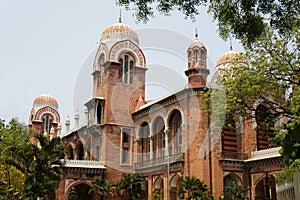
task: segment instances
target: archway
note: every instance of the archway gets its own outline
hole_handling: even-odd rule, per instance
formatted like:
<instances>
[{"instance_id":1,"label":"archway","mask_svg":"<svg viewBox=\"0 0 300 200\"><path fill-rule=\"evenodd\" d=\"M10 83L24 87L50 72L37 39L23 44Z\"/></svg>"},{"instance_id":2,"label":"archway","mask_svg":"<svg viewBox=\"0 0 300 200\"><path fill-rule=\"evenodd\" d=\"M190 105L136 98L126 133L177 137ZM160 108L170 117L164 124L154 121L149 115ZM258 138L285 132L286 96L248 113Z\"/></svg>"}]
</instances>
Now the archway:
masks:
<instances>
[{"instance_id":1,"label":"archway","mask_svg":"<svg viewBox=\"0 0 300 200\"><path fill-rule=\"evenodd\" d=\"M68 199L71 200L93 200L95 196L94 192L89 192L92 188L88 185L84 183L80 183L72 187L68 193Z\"/></svg>"},{"instance_id":2,"label":"archway","mask_svg":"<svg viewBox=\"0 0 300 200\"><path fill-rule=\"evenodd\" d=\"M164 187L163 178L161 177L159 177L155 180L154 184L154 188L153 195L154 193L158 194L163 200L164 194Z\"/></svg>"},{"instance_id":3,"label":"archway","mask_svg":"<svg viewBox=\"0 0 300 200\"><path fill-rule=\"evenodd\" d=\"M178 188L179 184L182 179L182 178L179 174L175 174L175 176L174 174L170 180L170 200L177 200L178 198Z\"/></svg>"},{"instance_id":4,"label":"archway","mask_svg":"<svg viewBox=\"0 0 300 200\"><path fill-rule=\"evenodd\" d=\"M227 189L232 187L235 182L237 185L241 185L241 181L239 177L233 174L230 174L225 176L223 181L224 193L224 200L230 200L232 199L232 195L230 191L227 191Z\"/></svg>"},{"instance_id":5,"label":"archway","mask_svg":"<svg viewBox=\"0 0 300 200\"><path fill-rule=\"evenodd\" d=\"M255 190L255 200L275 200L277 199L276 194L275 179L273 175L268 175L268 174L260 180L258 182L256 185Z\"/></svg>"}]
</instances>

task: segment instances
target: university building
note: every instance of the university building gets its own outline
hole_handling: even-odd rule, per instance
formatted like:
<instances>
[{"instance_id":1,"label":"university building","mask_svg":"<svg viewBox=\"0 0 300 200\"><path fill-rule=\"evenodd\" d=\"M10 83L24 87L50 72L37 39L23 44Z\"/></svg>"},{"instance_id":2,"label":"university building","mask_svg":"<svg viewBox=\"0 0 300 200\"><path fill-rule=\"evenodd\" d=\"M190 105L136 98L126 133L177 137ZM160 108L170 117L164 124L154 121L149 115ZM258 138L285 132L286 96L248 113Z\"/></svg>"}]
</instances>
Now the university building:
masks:
<instances>
[{"instance_id":1,"label":"university building","mask_svg":"<svg viewBox=\"0 0 300 200\"><path fill-rule=\"evenodd\" d=\"M65 122L65 132L62 133L61 123L57 100L49 95L43 95L36 98L33 103L29 124L43 134L47 133L54 137L61 137L65 139L68 156L63 169L65 173L57 190L57 199L62 200L68 199L68 195L75 190L79 195L81 199L95 199L97 194L89 193L94 181L104 176L117 183L123 173L141 173L145 178L143 199L151 199L151 195L156 192L164 199L178 199L177 193L179 182L186 176L193 176L205 181L215 196L223 195L224 188L231 186L233 182L250 188L249 198L253 200L277 199L275 177L281 170L280 166L282 159L279 153L279 147L270 148L268 138L275 134L271 131L267 131L262 124L263 118L261 114L268 112L262 101L258 100L253 104L257 109L256 120L234 122L229 126L225 125L220 132L216 133L206 111L207 106L203 101L203 96L208 92L207 77L210 73L207 67L207 49L197 36L187 49L187 61L185 74L188 80L188 86L158 99L151 100L145 99L145 80L147 69L145 56L139 45L139 39L137 33L130 27L120 22L103 30L93 65L93 97L84 105L86 109L83 124L79 124L79 114L75 114L74 118L75 124L71 129L69 117ZM231 50L219 58L216 63L217 71L213 79L223 74L225 69L231 66L232 62L237 60L241 67L247 64L247 60ZM231 199L229 193L224 199ZM225 120L230 123L230 117Z\"/></svg>"}]
</instances>

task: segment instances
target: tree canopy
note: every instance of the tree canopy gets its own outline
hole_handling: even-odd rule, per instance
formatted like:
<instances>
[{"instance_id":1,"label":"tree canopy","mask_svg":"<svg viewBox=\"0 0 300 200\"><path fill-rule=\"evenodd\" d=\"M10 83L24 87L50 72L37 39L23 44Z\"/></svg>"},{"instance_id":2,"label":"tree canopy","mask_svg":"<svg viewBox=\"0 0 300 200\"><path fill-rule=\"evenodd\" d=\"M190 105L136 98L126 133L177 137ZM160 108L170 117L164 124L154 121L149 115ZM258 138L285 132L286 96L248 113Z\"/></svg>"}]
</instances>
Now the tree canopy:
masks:
<instances>
[{"instance_id":1,"label":"tree canopy","mask_svg":"<svg viewBox=\"0 0 300 200\"><path fill-rule=\"evenodd\" d=\"M42 197L46 199L55 199L55 189L60 180L59 177L61 172L60 170L62 164L60 160L64 158L64 146L60 138L54 138L50 140L43 135L34 133L35 132L25 125L20 123L13 118L7 125L4 121L0 120L0 144L1 154L0 165L2 175L0 178L0 194L3 195L4 199L37 199L38 197ZM39 142L38 146L31 144L31 139L34 135Z\"/></svg>"},{"instance_id":2,"label":"tree canopy","mask_svg":"<svg viewBox=\"0 0 300 200\"><path fill-rule=\"evenodd\" d=\"M269 0L249 0L251 1L243 0L213 0L211 1L203 0L128 0L116 0L117 4L123 6L127 9L132 9L137 20L145 22L149 21L154 15L154 11L156 10L161 14L170 15L172 11L176 10L184 14L185 17L195 21L200 13L200 7L203 6L207 7L208 12L212 13L214 20L217 20L219 32L222 38L227 38L230 32L235 38L243 41L248 44L253 42L265 32L265 27L270 26L282 33L288 32L294 27L300 27L300 4L298 0L292 0L288 1L282 0L275 1Z\"/></svg>"},{"instance_id":3,"label":"tree canopy","mask_svg":"<svg viewBox=\"0 0 300 200\"><path fill-rule=\"evenodd\" d=\"M270 29L254 43L253 48L246 50L246 54L250 64L242 66L238 65L233 66L228 69L226 74L223 78L223 82L226 93L227 112L235 116L236 122L242 117L244 120L251 119L257 120L258 105L263 105L268 112L264 112L265 118L264 124L276 131L276 136L272 138L273 144L282 147L281 153L283 154L286 166L292 165L300 159L300 140L299 136L300 124L300 55L299 47L300 43L300 32L298 28L292 28L289 33L279 35L278 32Z\"/></svg>"}]
</instances>

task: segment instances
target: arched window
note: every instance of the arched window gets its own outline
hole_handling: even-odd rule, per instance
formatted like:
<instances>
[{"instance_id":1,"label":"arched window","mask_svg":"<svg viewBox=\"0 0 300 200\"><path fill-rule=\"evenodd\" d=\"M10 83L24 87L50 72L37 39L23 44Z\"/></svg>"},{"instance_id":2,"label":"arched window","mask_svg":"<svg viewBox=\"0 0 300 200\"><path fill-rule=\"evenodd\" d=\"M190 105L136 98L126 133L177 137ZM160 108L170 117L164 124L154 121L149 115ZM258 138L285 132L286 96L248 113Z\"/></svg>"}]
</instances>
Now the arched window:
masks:
<instances>
[{"instance_id":1,"label":"arched window","mask_svg":"<svg viewBox=\"0 0 300 200\"><path fill-rule=\"evenodd\" d=\"M180 112L177 110L173 112L170 118L169 126L170 128L169 136L168 138L170 142L169 143L169 153L170 155L175 154L182 153L182 121Z\"/></svg>"},{"instance_id":2,"label":"arched window","mask_svg":"<svg viewBox=\"0 0 300 200\"><path fill-rule=\"evenodd\" d=\"M76 150L75 148L77 159L78 160L83 160L84 158L84 151L83 144L79 141L77 145L76 146Z\"/></svg>"},{"instance_id":3,"label":"arched window","mask_svg":"<svg viewBox=\"0 0 300 200\"><path fill-rule=\"evenodd\" d=\"M105 57L103 53L100 55L99 61L100 67L101 65L102 67L105 62Z\"/></svg>"},{"instance_id":4,"label":"arched window","mask_svg":"<svg viewBox=\"0 0 300 200\"><path fill-rule=\"evenodd\" d=\"M67 149L67 158L71 160L75 159L74 158L73 149L71 145L69 145Z\"/></svg>"},{"instance_id":5,"label":"arched window","mask_svg":"<svg viewBox=\"0 0 300 200\"><path fill-rule=\"evenodd\" d=\"M274 129L274 120L272 119L272 115L269 109L265 106L261 104L257 106L255 114L256 123L257 123L256 131L257 137L256 135L257 143L257 150L261 150L269 148L271 143L269 140L270 138L274 137L274 132L273 127Z\"/></svg>"},{"instance_id":6,"label":"arched window","mask_svg":"<svg viewBox=\"0 0 300 200\"><path fill-rule=\"evenodd\" d=\"M153 151L153 156L154 160L156 158L163 157L165 152L165 143L163 144L164 140L165 141L163 137L165 136L164 134L165 124L164 126L164 121L162 117L158 117L154 120L153 129L153 147L154 153Z\"/></svg>"},{"instance_id":7,"label":"arched window","mask_svg":"<svg viewBox=\"0 0 300 200\"><path fill-rule=\"evenodd\" d=\"M201 50L200 59L200 65L202 66L206 66L205 62L206 64L206 54L204 49Z\"/></svg>"},{"instance_id":8,"label":"arched window","mask_svg":"<svg viewBox=\"0 0 300 200\"><path fill-rule=\"evenodd\" d=\"M240 182L237 177L235 177L231 175L227 175L224 179L223 181L224 187L224 200L231 200L232 198L232 193L230 189L228 188L231 188L234 184L234 183L238 185L240 185Z\"/></svg>"},{"instance_id":9,"label":"arched window","mask_svg":"<svg viewBox=\"0 0 300 200\"><path fill-rule=\"evenodd\" d=\"M52 127L52 122L53 120L51 116L49 115L44 115L42 118L42 133L50 133L50 131Z\"/></svg>"},{"instance_id":10,"label":"arched window","mask_svg":"<svg viewBox=\"0 0 300 200\"><path fill-rule=\"evenodd\" d=\"M194 51L194 61L195 65L197 62L198 64L199 52L196 48Z\"/></svg>"},{"instance_id":11,"label":"arched window","mask_svg":"<svg viewBox=\"0 0 300 200\"><path fill-rule=\"evenodd\" d=\"M192 52L190 51L188 51L188 61L191 62L192 56Z\"/></svg>"},{"instance_id":12,"label":"arched window","mask_svg":"<svg viewBox=\"0 0 300 200\"><path fill-rule=\"evenodd\" d=\"M119 59L120 64L119 73L119 82L128 83L132 84L133 82L133 77L134 63L134 59L131 55L127 54L122 54Z\"/></svg>"},{"instance_id":13,"label":"arched window","mask_svg":"<svg viewBox=\"0 0 300 200\"><path fill-rule=\"evenodd\" d=\"M150 131L148 123L146 123L146 122L142 124L140 128L140 132L139 136L141 140L141 147L142 161L151 159L150 158Z\"/></svg>"}]
</instances>

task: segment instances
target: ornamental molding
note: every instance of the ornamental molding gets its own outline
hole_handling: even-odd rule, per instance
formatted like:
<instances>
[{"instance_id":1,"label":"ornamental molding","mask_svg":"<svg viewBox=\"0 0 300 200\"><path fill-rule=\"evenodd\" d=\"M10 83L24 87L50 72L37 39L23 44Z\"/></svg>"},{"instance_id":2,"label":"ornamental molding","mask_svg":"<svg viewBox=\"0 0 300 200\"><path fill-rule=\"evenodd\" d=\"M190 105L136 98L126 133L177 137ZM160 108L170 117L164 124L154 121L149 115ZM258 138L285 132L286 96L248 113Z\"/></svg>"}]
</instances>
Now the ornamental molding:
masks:
<instances>
[{"instance_id":1,"label":"ornamental molding","mask_svg":"<svg viewBox=\"0 0 300 200\"><path fill-rule=\"evenodd\" d=\"M135 44L132 42L128 40L127 40L116 43L111 49L108 55L108 60L118 62L120 55L127 52L131 54L135 59L136 61L136 65L140 67L144 67L145 65L145 57L143 53L139 47Z\"/></svg>"},{"instance_id":2,"label":"ornamental molding","mask_svg":"<svg viewBox=\"0 0 300 200\"><path fill-rule=\"evenodd\" d=\"M53 123L59 123L60 121L60 116L58 112L58 111L53 108L49 106L45 107L44 107L38 110L35 115L34 120L37 121L42 121L42 117L45 115L51 115L53 119Z\"/></svg>"}]
</instances>

